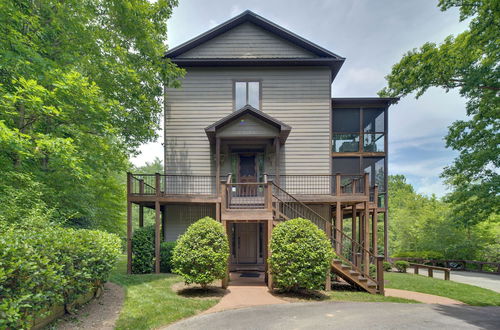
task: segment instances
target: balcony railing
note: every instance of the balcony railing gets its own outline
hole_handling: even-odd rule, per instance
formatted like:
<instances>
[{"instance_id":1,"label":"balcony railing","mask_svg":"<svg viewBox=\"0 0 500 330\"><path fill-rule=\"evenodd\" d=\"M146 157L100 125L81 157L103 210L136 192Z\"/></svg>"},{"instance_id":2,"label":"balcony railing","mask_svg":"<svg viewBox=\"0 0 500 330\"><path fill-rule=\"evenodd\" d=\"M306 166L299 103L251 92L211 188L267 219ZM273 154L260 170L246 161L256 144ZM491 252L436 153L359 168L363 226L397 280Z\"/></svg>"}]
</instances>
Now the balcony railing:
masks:
<instances>
[{"instance_id":1,"label":"balcony railing","mask_svg":"<svg viewBox=\"0 0 500 330\"><path fill-rule=\"evenodd\" d=\"M280 175L279 179L274 175L269 175L269 179L292 195L365 195L366 191L365 187L369 187L368 174L337 174L331 175L327 174L323 175Z\"/></svg>"},{"instance_id":2,"label":"balcony railing","mask_svg":"<svg viewBox=\"0 0 500 330\"><path fill-rule=\"evenodd\" d=\"M274 175L265 175L266 180L271 181L291 195L321 195L344 196L370 196L370 201L374 201L374 191L369 186L368 174L303 175L282 175L278 178ZM135 174L129 173L129 194L136 195L154 195L158 196L171 195L195 195L216 196L218 189L215 176L191 175ZM235 206L239 203L243 205L262 204L266 182L246 183L232 183L226 180L227 195L227 202Z\"/></svg>"}]
</instances>

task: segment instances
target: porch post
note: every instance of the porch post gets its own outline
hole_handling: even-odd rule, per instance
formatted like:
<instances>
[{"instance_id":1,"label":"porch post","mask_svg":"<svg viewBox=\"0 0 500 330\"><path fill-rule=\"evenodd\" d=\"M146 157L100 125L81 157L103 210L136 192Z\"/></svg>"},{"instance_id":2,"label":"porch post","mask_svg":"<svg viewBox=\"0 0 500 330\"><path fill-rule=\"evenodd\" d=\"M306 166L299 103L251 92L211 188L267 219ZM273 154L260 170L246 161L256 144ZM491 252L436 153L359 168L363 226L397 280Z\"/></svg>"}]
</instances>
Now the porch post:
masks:
<instances>
[{"instance_id":1,"label":"porch post","mask_svg":"<svg viewBox=\"0 0 500 330\"><path fill-rule=\"evenodd\" d=\"M364 250L362 251L363 255L364 270L367 275L369 272L370 255L366 252L368 251L370 247L369 242L369 215L368 202L364 202L364 211L363 232L363 244Z\"/></svg>"},{"instance_id":2,"label":"porch post","mask_svg":"<svg viewBox=\"0 0 500 330\"><path fill-rule=\"evenodd\" d=\"M378 225L377 227L378 221L378 214L377 209L376 207L373 211L372 218L372 247L374 255L376 256L380 255L378 253L378 246L377 242L378 236Z\"/></svg>"},{"instance_id":3,"label":"porch post","mask_svg":"<svg viewBox=\"0 0 500 330\"><path fill-rule=\"evenodd\" d=\"M229 273L229 265L231 256L230 255L227 261L227 269L225 277L222 279L221 283L221 287L225 290L228 286L230 274ZM227 237L229 238L228 222L227 220L222 220L222 224Z\"/></svg>"},{"instance_id":4,"label":"porch post","mask_svg":"<svg viewBox=\"0 0 500 330\"><path fill-rule=\"evenodd\" d=\"M139 227L143 227L144 225L144 209L143 205L140 205L139 208Z\"/></svg>"},{"instance_id":5,"label":"porch post","mask_svg":"<svg viewBox=\"0 0 500 330\"><path fill-rule=\"evenodd\" d=\"M160 228L160 204L158 200L156 200L155 203L155 273L160 273L160 247L161 235Z\"/></svg>"},{"instance_id":6,"label":"porch post","mask_svg":"<svg viewBox=\"0 0 500 330\"><path fill-rule=\"evenodd\" d=\"M355 262L356 258L357 245L355 243L357 239L357 215L356 204L353 204L352 209L352 242L351 246L352 254L352 261Z\"/></svg>"},{"instance_id":7,"label":"porch post","mask_svg":"<svg viewBox=\"0 0 500 330\"><path fill-rule=\"evenodd\" d=\"M161 209L161 214L162 232L162 241L166 241L167 228L166 227L167 222L166 219L166 205L164 205Z\"/></svg>"},{"instance_id":8,"label":"porch post","mask_svg":"<svg viewBox=\"0 0 500 330\"><path fill-rule=\"evenodd\" d=\"M220 194L220 151L221 141L219 137L217 137L216 140L216 193L218 197Z\"/></svg>"},{"instance_id":9,"label":"porch post","mask_svg":"<svg viewBox=\"0 0 500 330\"><path fill-rule=\"evenodd\" d=\"M273 226L273 221L268 219L267 224L267 257L268 261L271 256L271 251L270 246L272 234ZM272 278L271 269L269 266L269 263L267 263L267 280L268 289L271 290L273 289L273 282Z\"/></svg>"},{"instance_id":10,"label":"porch post","mask_svg":"<svg viewBox=\"0 0 500 330\"><path fill-rule=\"evenodd\" d=\"M384 224L384 257L387 261L388 256L389 258L388 243L388 210L387 207L384 213L384 220L383 218Z\"/></svg>"},{"instance_id":11,"label":"porch post","mask_svg":"<svg viewBox=\"0 0 500 330\"><path fill-rule=\"evenodd\" d=\"M275 149L275 172L276 180L275 178L276 184L276 185L280 186L280 142L278 138L277 137L274 139Z\"/></svg>"},{"instance_id":12,"label":"porch post","mask_svg":"<svg viewBox=\"0 0 500 330\"><path fill-rule=\"evenodd\" d=\"M127 173L127 273L130 274L132 273L132 204L129 199L131 191L131 173Z\"/></svg>"},{"instance_id":13,"label":"porch post","mask_svg":"<svg viewBox=\"0 0 500 330\"><path fill-rule=\"evenodd\" d=\"M341 219L340 219L342 215L341 206L341 202L336 202L336 208L335 229L335 236L334 234L335 240L335 250L337 254L341 254L341 229L342 231L341 223L342 223Z\"/></svg>"}]
</instances>

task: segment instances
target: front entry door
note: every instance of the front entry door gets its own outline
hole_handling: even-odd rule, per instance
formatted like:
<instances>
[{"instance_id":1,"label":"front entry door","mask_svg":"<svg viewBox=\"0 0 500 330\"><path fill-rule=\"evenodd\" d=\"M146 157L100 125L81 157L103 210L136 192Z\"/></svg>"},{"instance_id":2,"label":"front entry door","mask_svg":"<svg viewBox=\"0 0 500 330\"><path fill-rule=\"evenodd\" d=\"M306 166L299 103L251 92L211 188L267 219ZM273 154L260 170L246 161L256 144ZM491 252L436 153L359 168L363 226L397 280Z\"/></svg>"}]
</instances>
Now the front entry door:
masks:
<instances>
[{"instance_id":1,"label":"front entry door","mask_svg":"<svg viewBox=\"0 0 500 330\"><path fill-rule=\"evenodd\" d=\"M237 260L238 264L257 264L258 234L258 223L236 223L236 228Z\"/></svg>"},{"instance_id":2,"label":"front entry door","mask_svg":"<svg viewBox=\"0 0 500 330\"><path fill-rule=\"evenodd\" d=\"M256 182L257 178L256 159L255 154L239 154L239 182L243 183L250 182Z\"/></svg>"}]
</instances>

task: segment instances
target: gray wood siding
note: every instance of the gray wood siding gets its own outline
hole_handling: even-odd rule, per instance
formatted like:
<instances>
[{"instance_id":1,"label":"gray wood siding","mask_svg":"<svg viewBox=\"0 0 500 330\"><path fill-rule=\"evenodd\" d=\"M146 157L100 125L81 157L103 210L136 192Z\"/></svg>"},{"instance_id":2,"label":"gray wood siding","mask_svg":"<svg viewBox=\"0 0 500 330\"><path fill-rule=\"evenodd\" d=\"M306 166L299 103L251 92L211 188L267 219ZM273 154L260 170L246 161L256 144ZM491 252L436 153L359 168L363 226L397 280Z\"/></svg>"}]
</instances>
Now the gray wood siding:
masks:
<instances>
[{"instance_id":1,"label":"gray wood siding","mask_svg":"<svg viewBox=\"0 0 500 330\"><path fill-rule=\"evenodd\" d=\"M251 23L248 22L236 27L227 32L188 51L178 56L178 58L311 58L316 56L306 50L291 43Z\"/></svg>"},{"instance_id":2,"label":"gray wood siding","mask_svg":"<svg viewBox=\"0 0 500 330\"><path fill-rule=\"evenodd\" d=\"M184 233L189 225L206 216L215 218L215 205L211 204L191 204L187 205L183 204L169 204L165 206L166 208L166 234L164 240L169 242L178 240L179 235Z\"/></svg>"},{"instance_id":3,"label":"gray wood siding","mask_svg":"<svg viewBox=\"0 0 500 330\"><path fill-rule=\"evenodd\" d=\"M262 83L262 111L291 126L292 130L281 152L281 174L326 174L330 173L330 79L330 72L328 68L314 67L295 67L265 68L254 67L250 68L188 68L186 75L182 82L182 87L178 89L166 89L165 132L165 150L166 172L170 174L183 174L214 175L214 156L203 128L233 112L233 81L240 79L260 79Z\"/></svg>"}]
</instances>

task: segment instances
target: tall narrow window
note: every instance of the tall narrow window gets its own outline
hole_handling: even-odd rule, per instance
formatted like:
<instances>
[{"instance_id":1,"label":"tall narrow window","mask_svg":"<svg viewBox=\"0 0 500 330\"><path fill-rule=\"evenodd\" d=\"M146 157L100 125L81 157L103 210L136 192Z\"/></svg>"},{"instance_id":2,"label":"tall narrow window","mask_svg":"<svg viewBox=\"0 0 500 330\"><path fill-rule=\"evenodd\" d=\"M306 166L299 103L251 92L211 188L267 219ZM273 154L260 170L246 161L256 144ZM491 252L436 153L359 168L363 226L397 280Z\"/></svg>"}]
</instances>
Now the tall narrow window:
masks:
<instances>
[{"instance_id":1,"label":"tall narrow window","mask_svg":"<svg viewBox=\"0 0 500 330\"><path fill-rule=\"evenodd\" d=\"M235 110L239 110L246 105L249 105L256 109L260 109L260 82L256 81L236 81L234 87L234 91L235 101L234 99L235 106Z\"/></svg>"}]
</instances>

